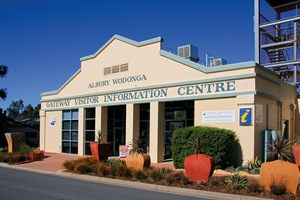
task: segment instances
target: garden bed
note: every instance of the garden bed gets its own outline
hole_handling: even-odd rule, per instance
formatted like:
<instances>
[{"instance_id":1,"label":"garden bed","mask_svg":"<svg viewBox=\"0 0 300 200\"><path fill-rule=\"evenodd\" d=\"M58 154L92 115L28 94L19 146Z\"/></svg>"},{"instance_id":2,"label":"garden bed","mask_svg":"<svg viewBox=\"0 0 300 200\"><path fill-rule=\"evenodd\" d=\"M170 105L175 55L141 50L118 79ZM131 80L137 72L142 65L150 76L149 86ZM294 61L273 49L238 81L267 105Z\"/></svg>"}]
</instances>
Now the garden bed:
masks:
<instances>
[{"instance_id":1,"label":"garden bed","mask_svg":"<svg viewBox=\"0 0 300 200\"><path fill-rule=\"evenodd\" d=\"M132 181L136 181L146 183L169 186L174 187L178 187L215 192L228 193L256 197L276 199L286 200L299 199L300 195L285 194L275 195L270 192L267 192L262 189L259 179L259 175L254 175L243 172L239 173L232 173L221 170L216 170L215 173L208 183L197 183L189 180L185 175L184 170L177 170L166 168L150 167L150 168L138 171L126 168L125 163L119 160L109 160L105 162L99 162L89 157L73 160L65 161L63 165L68 172L81 174L85 174L102 177Z\"/></svg>"}]
</instances>

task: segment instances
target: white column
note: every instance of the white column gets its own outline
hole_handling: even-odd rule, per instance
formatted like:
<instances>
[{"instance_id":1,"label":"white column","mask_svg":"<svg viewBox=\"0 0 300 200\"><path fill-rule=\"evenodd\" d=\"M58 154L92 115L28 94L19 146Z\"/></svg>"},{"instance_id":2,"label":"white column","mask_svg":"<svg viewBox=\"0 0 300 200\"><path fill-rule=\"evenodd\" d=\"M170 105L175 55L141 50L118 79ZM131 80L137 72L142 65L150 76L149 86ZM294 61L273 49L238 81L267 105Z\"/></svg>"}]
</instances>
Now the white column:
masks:
<instances>
[{"instance_id":1,"label":"white column","mask_svg":"<svg viewBox=\"0 0 300 200\"><path fill-rule=\"evenodd\" d=\"M163 161L164 145L164 113L165 115L164 108L164 103L158 102L151 102L150 105L150 133L149 140L151 162L154 163L158 163Z\"/></svg>"},{"instance_id":2,"label":"white column","mask_svg":"<svg viewBox=\"0 0 300 200\"><path fill-rule=\"evenodd\" d=\"M79 108L78 111L78 155L84 155L84 127L85 121L84 112L84 108Z\"/></svg>"},{"instance_id":3,"label":"white column","mask_svg":"<svg viewBox=\"0 0 300 200\"><path fill-rule=\"evenodd\" d=\"M139 115L140 111L140 107L139 104L126 104L126 132L125 141L126 145L128 145L132 142L133 138L137 137L140 133L139 132L139 120L140 116Z\"/></svg>"},{"instance_id":4,"label":"white column","mask_svg":"<svg viewBox=\"0 0 300 200\"><path fill-rule=\"evenodd\" d=\"M45 132L46 128L46 113L45 111L41 111L41 109L39 113L40 119L40 125L39 140L39 146L41 150L45 150L45 140L46 136L45 138L46 130Z\"/></svg>"}]
</instances>

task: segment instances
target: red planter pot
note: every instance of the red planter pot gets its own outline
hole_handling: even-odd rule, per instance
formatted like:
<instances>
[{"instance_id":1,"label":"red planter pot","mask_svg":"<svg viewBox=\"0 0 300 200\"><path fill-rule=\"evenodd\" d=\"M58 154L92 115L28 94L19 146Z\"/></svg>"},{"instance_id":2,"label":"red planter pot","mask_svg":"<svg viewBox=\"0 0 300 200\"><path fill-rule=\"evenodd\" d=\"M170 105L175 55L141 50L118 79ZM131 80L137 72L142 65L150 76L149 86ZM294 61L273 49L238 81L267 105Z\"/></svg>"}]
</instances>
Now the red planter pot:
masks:
<instances>
[{"instance_id":1,"label":"red planter pot","mask_svg":"<svg viewBox=\"0 0 300 200\"><path fill-rule=\"evenodd\" d=\"M101 143L91 142L90 145L91 152L93 157L94 158L99 161L100 160L107 160L109 156L111 145L111 143Z\"/></svg>"},{"instance_id":2,"label":"red planter pot","mask_svg":"<svg viewBox=\"0 0 300 200\"><path fill-rule=\"evenodd\" d=\"M295 159L295 163L299 166L300 166L300 146L296 145L294 145L292 146L293 154Z\"/></svg>"},{"instance_id":3,"label":"red planter pot","mask_svg":"<svg viewBox=\"0 0 300 200\"><path fill-rule=\"evenodd\" d=\"M209 179L212 175L214 170L214 159L204 154L194 154L194 155L186 157L184 163L184 167L187 177L192 180L196 182L203 182L208 183Z\"/></svg>"},{"instance_id":4,"label":"red planter pot","mask_svg":"<svg viewBox=\"0 0 300 200\"><path fill-rule=\"evenodd\" d=\"M29 152L29 156L31 161L34 161L42 159L44 156L44 151L42 150L38 152Z\"/></svg>"}]
</instances>

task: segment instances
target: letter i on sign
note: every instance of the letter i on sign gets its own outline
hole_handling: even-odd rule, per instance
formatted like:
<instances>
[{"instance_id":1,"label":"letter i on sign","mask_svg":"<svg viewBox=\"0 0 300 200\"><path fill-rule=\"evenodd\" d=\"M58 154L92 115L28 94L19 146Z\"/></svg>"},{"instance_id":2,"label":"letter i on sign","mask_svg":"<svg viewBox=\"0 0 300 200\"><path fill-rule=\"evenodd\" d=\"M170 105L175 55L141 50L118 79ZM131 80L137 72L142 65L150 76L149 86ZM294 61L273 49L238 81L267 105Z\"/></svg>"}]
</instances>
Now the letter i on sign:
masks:
<instances>
[{"instance_id":1,"label":"letter i on sign","mask_svg":"<svg viewBox=\"0 0 300 200\"><path fill-rule=\"evenodd\" d=\"M240 108L240 116L239 114L240 118L240 125L244 126L251 125L252 125L252 108Z\"/></svg>"}]
</instances>

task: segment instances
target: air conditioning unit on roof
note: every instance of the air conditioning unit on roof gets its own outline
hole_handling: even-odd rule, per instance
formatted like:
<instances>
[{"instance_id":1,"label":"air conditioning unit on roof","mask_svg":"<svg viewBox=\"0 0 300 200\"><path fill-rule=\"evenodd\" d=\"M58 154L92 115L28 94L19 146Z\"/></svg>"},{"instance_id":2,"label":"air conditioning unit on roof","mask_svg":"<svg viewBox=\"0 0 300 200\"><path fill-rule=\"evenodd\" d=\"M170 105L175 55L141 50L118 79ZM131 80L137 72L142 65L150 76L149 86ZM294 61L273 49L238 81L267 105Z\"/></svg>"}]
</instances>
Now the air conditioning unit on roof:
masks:
<instances>
[{"instance_id":1,"label":"air conditioning unit on roof","mask_svg":"<svg viewBox=\"0 0 300 200\"><path fill-rule=\"evenodd\" d=\"M184 45L186 46L182 46L178 47L178 56L188 59L192 60L190 61L198 62L199 58L198 57L198 48L192 45Z\"/></svg>"},{"instance_id":2,"label":"air conditioning unit on roof","mask_svg":"<svg viewBox=\"0 0 300 200\"><path fill-rule=\"evenodd\" d=\"M216 58L218 59L213 59L212 62L211 66L213 67L216 66L226 65L227 64L227 60L226 60L222 58Z\"/></svg>"}]
</instances>

